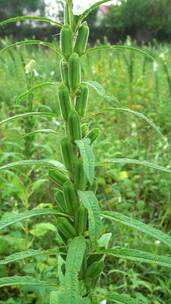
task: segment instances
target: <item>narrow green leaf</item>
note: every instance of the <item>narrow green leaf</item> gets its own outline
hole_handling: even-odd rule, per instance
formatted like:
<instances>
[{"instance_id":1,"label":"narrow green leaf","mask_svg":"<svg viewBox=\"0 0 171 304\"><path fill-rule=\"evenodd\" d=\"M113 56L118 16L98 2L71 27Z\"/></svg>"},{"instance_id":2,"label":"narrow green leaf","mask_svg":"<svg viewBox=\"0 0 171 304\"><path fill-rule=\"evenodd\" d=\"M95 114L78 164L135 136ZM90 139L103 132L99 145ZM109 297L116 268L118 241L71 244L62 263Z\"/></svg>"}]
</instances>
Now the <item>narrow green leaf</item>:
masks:
<instances>
[{"instance_id":1,"label":"narrow green leaf","mask_svg":"<svg viewBox=\"0 0 171 304\"><path fill-rule=\"evenodd\" d=\"M52 209L46 209L48 208L40 209L37 208L19 213L13 214L6 219L4 219L0 220L0 229L6 228L7 227L18 222L31 218L36 216L49 215L64 215Z\"/></svg>"},{"instance_id":2,"label":"narrow green leaf","mask_svg":"<svg viewBox=\"0 0 171 304\"><path fill-rule=\"evenodd\" d=\"M59 252L57 247L53 249L45 250L30 250L22 251L17 253L11 254L12 255L6 257L2 260L0 260L0 265L5 265L9 263L13 263L27 258L30 258L41 255L46 255L57 254Z\"/></svg>"},{"instance_id":3,"label":"narrow green leaf","mask_svg":"<svg viewBox=\"0 0 171 304\"><path fill-rule=\"evenodd\" d=\"M170 268L171 268L171 257L163 256L156 255L151 253L138 250L121 248L113 248L103 251L106 255L113 256L119 258L131 260L131 261L145 263L154 264L165 267Z\"/></svg>"},{"instance_id":4,"label":"narrow green leaf","mask_svg":"<svg viewBox=\"0 0 171 304\"><path fill-rule=\"evenodd\" d=\"M35 287L36 286L54 288L55 286L55 284L51 284L50 282L42 281L40 281L32 277L28 276L14 276L12 277L6 277L0 278L0 287L9 286L31 286Z\"/></svg>"},{"instance_id":5,"label":"narrow green leaf","mask_svg":"<svg viewBox=\"0 0 171 304\"><path fill-rule=\"evenodd\" d=\"M56 22L55 20L48 18L44 17L28 16L18 16L13 18L7 19L5 20L0 22L0 26L3 26L10 23L14 23L20 21L24 21L28 20L32 21L45 22L52 24L54 24L60 27L62 27L62 23Z\"/></svg>"},{"instance_id":6,"label":"narrow green leaf","mask_svg":"<svg viewBox=\"0 0 171 304\"><path fill-rule=\"evenodd\" d=\"M148 57L149 59L157 61L156 60L155 58L149 51L134 47L130 46L122 45L103 45L101 46L96 47L92 48L89 48L86 53L87 54L92 53L97 51L108 50L120 49L121 50L127 50L137 52Z\"/></svg>"},{"instance_id":7,"label":"narrow green leaf","mask_svg":"<svg viewBox=\"0 0 171 304\"><path fill-rule=\"evenodd\" d=\"M35 166L33 165L39 166L43 166L52 167L56 169L64 172L65 174L66 172L65 168L63 164L55 160L48 160L42 159L44 160L23 160L11 163L1 166L0 167L0 171L2 171L13 168L17 167L30 166Z\"/></svg>"},{"instance_id":8,"label":"narrow green leaf","mask_svg":"<svg viewBox=\"0 0 171 304\"><path fill-rule=\"evenodd\" d=\"M59 84L56 82L44 82L37 84L28 90L24 92L18 96L17 95L16 102L18 105L23 99L24 98L27 96L29 96L34 90L48 86L56 86Z\"/></svg>"},{"instance_id":9,"label":"narrow green leaf","mask_svg":"<svg viewBox=\"0 0 171 304\"><path fill-rule=\"evenodd\" d=\"M69 245L68 253L67 255L65 269L66 269L65 278L65 289L63 301L65 298L65 301L61 303L75 304L76 303L81 304L81 298L79 286L78 275L81 269L82 264L86 249L86 242L84 238L82 237L75 237L77 238L73 239Z\"/></svg>"},{"instance_id":10,"label":"narrow green leaf","mask_svg":"<svg viewBox=\"0 0 171 304\"><path fill-rule=\"evenodd\" d=\"M144 166L147 167L157 170L167 173L171 173L171 169L169 169L165 167L161 166L157 164L142 160L142 161L140 160L124 158L115 158L113 159L104 161L104 163L108 163L112 164L113 162L113 164L118 163L122 165L128 164Z\"/></svg>"},{"instance_id":11,"label":"narrow green leaf","mask_svg":"<svg viewBox=\"0 0 171 304\"><path fill-rule=\"evenodd\" d=\"M95 195L92 191L78 191L78 193L80 200L84 206L88 211L89 221L89 231L90 237L93 243L94 243L97 241L101 234L102 228L102 224L101 220L100 209L98 201Z\"/></svg>"},{"instance_id":12,"label":"narrow green leaf","mask_svg":"<svg viewBox=\"0 0 171 304\"><path fill-rule=\"evenodd\" d=\"M87 84L88 85L96 91L98 95L104 98L105 99L110 100L108 101L113 101L117 103L119 102L117 98L116 97L107 95L105 90L103 86L98 82L94 81L84 81L83 83Z\"/></svg>"},{"instance_id":13,"label":"narrow green leaf","mask_svg":"<svg viewBox=\"0 0 171 304\"><path fill-rule=\"evenodd\" d=\"M130 217L129 217L117 212L107 211L102 213L102 216L107 219L123 224L129 227L133 228L150 236L160 241L165 244L171 248L171 236L170 236L159 230L150 226L150 225L145 224L142 222L137 220Z\"/></svg>"},{"instance_id":14,"label":"narrow green leaf","mask_svg":"<svg viewBox=\"0 0 171 304\"><path fill-rule=\"evenodd\" d=\"M101 114L105 114L103 113L109 112L109 113L114 111L125 112L126 112L133 115L137 116L137 117L142 119L147 123L162 137L164 141L166 141L166 137L162 134L158 126L157 127L153 121L152 121L142 113L141 112L133 111L133 110L126 107L111 107L109 108L103 109L100 111L96 113L92 113L93 117L95 114L95 116Z\"/></svg>"},{"instance_id":15,"label":"narrow green leaf","mask_svg":"<svg viewBox=\"0 0 171 304\"><path fill-rule=\"evenodd\" d=\"M66 268L66 275L65 273L66 285L72 276L78 275L79 272L81 268L85 252L86 248L86 242L84 238L82 237L77 237L73 239L69 245L65 268ZM68 283L72 283L71 281Z\"/></svg>"},{"instance_id":16,"label":"narrow green leaf","mask_svg":"<svg viewBox=\"0 0 171 304\"><path fill-rule=\"evenodd\" d=\"M52 129L39 129L41 130L36 130L32 132L24 134L23 137L26 137L41 133L49 134L50 133L56 135L58 134L58 132Z\"/></svg>"},{"instance_id":17,"label":"narrow green leaf","mask_svg":"<svg viewBox=\"0 0 171 304\"><path fill-rule=\"evenodd\" d=\"M93 184L95 173L95 159L91 144L90 143L90 139L86 138L85 140L85 138L81 140L76 140L76 143L80 151L81 156L83 161L83 165L84 171L90 184Z\"/></svg>"},{"instance_id":18,"label":"narrow green leaf","mask_svg":"<svg viewBox=\"0 0 171 304\"><path fill-rule=\"evenodd\" d=\"M0 122L0 126L10 122L14 120L16 120L26 118L32 116L48 117L56 117L56 113L50 112L27 112L29 113L25 113L13 116L8 118L1 121Z\"/></svg>"},{"instance_id":19,"label":"narrow green leaf","mask_svg":"<svg viewBox=\"0 0 171 304\"><path fill-rule=\"evenodd\" d=\"M96 9L96 8L104 3L111 1L109 0L103 0L99 1L92 5L79 16L78 23L78 27L79 25L88 15L92 10Z\"/></svg>"},{"instance_id":20,"label":"narrow green leaf","mask_svg":"<svg viewBox=\"0 0 171 304\"><path fill-rule=\"evenodd\" d=\"M52 291L50 295L50 304L59 304L58 300L58 296L59 292L57 291Z\"/></svg>"},{"instance_id":21,"label":"narrow green leaf","mask_svg":"<svg viewBox=\"0 0 171 304\"><path fill-rule=\"evenodd\" d=\"M132 298L131 297L127 295L122 293L123 294L119 294L115 292L109 291L107 291L103 289L98 288L98 294L103 297L101 298L107 300L113 303L122 304L139 304L137 300Z\"/></svg>"},{"instance_id":22,"label":"narrow green leaf","mask_svg":"<svg viewBox=\"0 0 171 304\"><path fill-rule=\"evenodd\" d=\"M12 48L16 47L32 45L37 45L47 47L49 48L59 55L62 56L60 51L51 43L50 42L46 42L39 40L23 40L7 46L6 47L1 49L0 52L0 56L5 52Z\"/></svg>"}]
</instances>

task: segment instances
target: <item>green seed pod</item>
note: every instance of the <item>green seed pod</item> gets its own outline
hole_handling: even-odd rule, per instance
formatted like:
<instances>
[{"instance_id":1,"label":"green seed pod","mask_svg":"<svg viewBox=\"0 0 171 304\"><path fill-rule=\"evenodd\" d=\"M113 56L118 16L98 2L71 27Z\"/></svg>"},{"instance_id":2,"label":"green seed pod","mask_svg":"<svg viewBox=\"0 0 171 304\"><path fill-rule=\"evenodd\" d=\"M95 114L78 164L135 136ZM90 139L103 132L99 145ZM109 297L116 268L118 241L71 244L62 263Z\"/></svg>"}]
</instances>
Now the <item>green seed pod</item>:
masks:
<instances>
[{"instance_id":1,"label":"green seed pod","mask_svg":"<svg viewBox=\"0 0 171 304\"><path fill-rule=\"evenodd\" d=\"M71 90L75 91L79 86L81 82L81 66L79 57L77 53L74 53L70 56L69 61L68 73L69 79L69 83Z\"/></svg>"},{"instance_id":2,"label":"green seed pod","mask_svg":"<svg viewBox=\"0 0 171 304\"><path fill-rule=\"evenodd\" d=\"M66 25L62 28L60 35L60 44L61 50L66 59L68 59L70 55L71 55L73 50L72 41L72 28L71 30L70 26Z\"/></svg>"},{"instance_id":3,"label":"green seed pod","mask_svg":"<svg viewBox=\"0 0 171 304\"><path fill-rule=\"evenodd\" d=\"M74 172L74 178L75 188L83 191L84 190L85 190L87 179L84 171L83 164L81 160L77 160L74 164L75 169Z\"/></svg>"},{"instance_id":4,"label":"green seed pod","mask_svg":"<svg viewBox=\"0 0 171 304\"><path fill-rule=\"evenodd\" d=\"M68 71L68 64L62 59L60 62L60 71L63 83L68 87L69 87Z\"/></svg>"},{"instance_id":5,"label":"green seed pod","mask_svg":"<svg viewBox=\"0 0 171 304\"><path fill-rule=\"evenodd\" d=\"M69 129L70 135L73 141L78 140L80 140L82 136L81 135L81 129L80 118L77 112L76 111L72 111L69 116L69 120L68 121L69 125Z\"/></svg>"},{"instance_id":6,"label":"green seed pod","mask_svg":"<svg viewBox=\"0 0 171 304\"><path fill-rule=\"evenodd\" d=\"M61 142L60 146L63 159L63 163L64 162L66 168L71 172L72 172L73 161L74 157L73 148L72 144L68 138L64 138Z\"/></svg>"},{"instance_id":7,"label":"green seed pod","mask_svg":"<svg viewBox=\"0 0 171 304\"><path fill-rule=\"evenodd\" d=\"M95 128L93 129L88 133L87 137L90 139L91 143L91 144L96 140L100 133L100 132L99 128Z\"/></svg>"},{"instance_id":8,"label":"green seed pod","mask_svg":"<svg viewBox=\"0 0 171 304\"><path fill-rule=\"evenodd\" d=\"M55 196L56 201L57 205L61 212L62 212L66 213L67 211L67 207L65 201L64 196L62 192L63 191L58 191Z\"/></svg>"},{"instance_id":9,"label":"green seed pod","mask_svg":"<svg viewBox=\"0 0 171 304\"><path fill-rule=\"evenodd\" d=\"M49 173L50 178L59 186L63 186L68 180L67 176L62 172L55 170L50 170Z\"/></svg>"},{"instance_id":10,"label":"green seed pod","mask_svg":"<svg viewBox=\"0 0 171 304\"><path fill-rule=\"evenodd\" d=\"M69 220L65 218L58 218L57 223L58 232L60 233L61 237L63 237L67 240L75 237L77 233L76 234L76 230Z\"/></svg>"},{"instance_id":11,"label":"green seed pod","mask_svg":"<svg viewBox=\"0 0 171 304\"><path fill-rule=\"evenodd\" d=\"M101 261L95 262L88 267L85 275L86 277L87 278L96 279L101 273L103 269L104 265L104 263L102 259Z\"/></svg>"},{"instance_id":12,"label":"green seed pod","mask_svg":"<svg viewBox=\"0 0 171 304\"><path fill-rule=\"evenodd\" d=\"M86 50L89 34L89 28L87 24L87 22L84 22L80 27L78 33L75 45L74 51L80 55L80 56L84 54Z\"/></svg>"},{"instance_id":13,"label":"green seed pod","mask_svg":"<svg viewBox=\"0 0 171 304\"><path fill-rule=\"evenodd\" d=\"M89 90L88 86L84 84L81 84L80 89L80 94L77 96L76 100L76 104L75 108L79 115L82 117L85 115L87 107L88 102Z\"/></svg>"},{"instance_id":14,"label":"green seed pod","mask_svg":"<svg viewBox=\"0 0 171 304\"><path fill-rule=\"evenodd\" d=\"M68 119L69 114L72 108L71 97L70 99L69 91L66 85L62 84L59 88L58 90L58 94L60 106L62 115L64 120L67 121Z\"/></svg>"},{"instance_id":15,"label":"green seed pod","mask_svg":"<svg viewBox=\"0 0 171 304\"><path fill-rule=\"evenodd\" d=\"M84 233L87 229L88 218L88 214L86 208L84 206L80 206L76 214L75 226L77 231L79 235L83 235Z\"/></svg>"},{"instance_id":16,"label":"green seed pod","mask_svg":"<svg viewBox=\"0 0 171 304\"><path fill-rule=\"evenodd\" d=\"M70 181L69 181L64 184L64 196L68 212L72 215L74 215L79 205L78 206L79 201L78 203L78 198L75 190L74 187L73 183Z\"/></svg>"}]
</instances>

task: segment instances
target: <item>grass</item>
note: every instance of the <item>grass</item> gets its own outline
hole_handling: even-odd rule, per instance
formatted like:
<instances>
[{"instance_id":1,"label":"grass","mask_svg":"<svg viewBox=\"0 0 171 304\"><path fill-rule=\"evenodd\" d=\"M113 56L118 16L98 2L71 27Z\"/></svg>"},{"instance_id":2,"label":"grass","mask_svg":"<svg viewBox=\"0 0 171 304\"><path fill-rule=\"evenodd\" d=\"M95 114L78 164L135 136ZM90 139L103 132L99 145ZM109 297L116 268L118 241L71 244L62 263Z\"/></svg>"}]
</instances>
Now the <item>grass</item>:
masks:
<instances>
[{"instance_id":1,"label":"grass","mask_svg":"<svg viewBox=\"0 0 171 304\"><path fill-rule=\"evenodd\" d=\"M90 114L94 110L98 112L105 108L112 107L127 107L133 111L140 112L147 116L160 130L163 136L159 135L148 123L129 112L117 111L95 115L92 121L92 126L97 126L102 130L102 134L98 139L94 147L97 163L108 158L127 158L150 161L169 168L171 164L170 156L171 120L170 104L171 100L171 64L170 45L156 45L150 48L155 56L158 66L140 54L122 50L104 51L89 55L83 59L84 64L84 79L98 81L104 88L107 96L115 96L115 99L101 97L95 90L91 89L91 101L88 109ZM101 202L109 210L119 211L126 215L131 215L164 231L169 233L171 227L170 223L171 209L171 181L170 174L161 172L150 168L128 164L106 164L105 168L97 167L98 176L97 181L98 196ZM16 104L16 98L28 89L28 80L23 68L32 60L36 60L33 85L48 81L59 82L59 61L54 53L41 48L31 47L24 47L16 50L11 50L0 58L0 106L1 120L18 113L24 113L28 108L28 97L24 98L20 104ZM157 304L166 304L171 302L171 272L157 266L147 266L143 264L139 266L133 262L114 259L109 258L106 262L106 270L111 269L109 275L103 275L103 283L108 285L111 289L123 293L129 293L138 298L140 303ZM53 204L53 185L49 180L45 169L38 169L34 168L21 170L16 168L13 172L7 171L0 176L0 189L1 217L7 217L10 212L15 212L38 206L49 206ZM55 110L59 119L35 118L32 130L52 129L58 132L57 136L51 133L36 133L32 139L32 158L37 159L43 158L50 159L59 157L59 141L63 127L61 123L57 101L57 89L53 86L48 86L34 90L31 95L34 111L48 111ZM0 255L2 256L31 247L47 249L58 241L51 225L44 225L43 234L40 235L40 231L36 225L42 222L31 219L23 225L18 224L0 236ZM26 138L22 120L2 126L0 130L1 141L0 146L0 164L25 159ZM168 255L167 248L158 242L154 242L134 231L117 224L110 224L106 221L106 230L115 232L112 241L113 246L125 245L163 255ZM26 275L36 274L38 278L43 280L46 276L55 281L56 267L56 257L33 258L27 262L19 262L11 266L0 266L1 276L13 275L20 273ZM35 288L34 292L24 288L19 292L18 288L3 288L0 292L0 303L14 304L18 303L46 303L46 296L41 288ZM49 223L50 219L46 216L44 223ZM9 41L1 41L2 46Z\"/></svg>"}]
</instances>

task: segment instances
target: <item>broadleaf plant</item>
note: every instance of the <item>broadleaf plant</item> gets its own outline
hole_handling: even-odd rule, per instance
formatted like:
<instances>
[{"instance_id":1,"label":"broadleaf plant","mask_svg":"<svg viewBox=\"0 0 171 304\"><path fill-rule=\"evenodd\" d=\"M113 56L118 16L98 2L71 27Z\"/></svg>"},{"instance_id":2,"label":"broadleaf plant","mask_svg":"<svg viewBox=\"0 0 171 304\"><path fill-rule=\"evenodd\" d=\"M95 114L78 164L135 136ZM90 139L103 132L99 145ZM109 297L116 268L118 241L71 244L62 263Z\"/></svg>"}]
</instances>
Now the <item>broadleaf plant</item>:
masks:
<instances>
[{"instance_id":1,"label":"broadleaf plant","mask_svg":"<svg viewBox=\"0 0 171 304\"><path fill-rule=\"evenodd\" d=\"M152 60L153 56L145 51L133 47L121 46L105 46L87 49L87 45L89 33L89 27L84 20L89 13L98 6L108 1L97 1L78 16L73 15L73 0L65 0L64 24L46 18L26 17L16 17L0 23L3 26L8 23L30 19L36 21L52 22L57 26L61 27L60 38L60 51L54 44L35 40L18 42L1 50L0 55L14 46L18 46L34 44L45 46L53 50L62 57L60 64L61 84L57 85L59 103L62 117L64 122L65 134L60 143L63 164L55 160L22 160L17 162L1 165L0 172L20 166L46 166L51 180L56 184L57 209L49 208L28 210L23 213L15 214L8 218L0 221L0 228L3 229L10 225L38 216L48 215L56 218L56 227L61 240L58 248L32 251L33 250L22 251L0 260L1 265L39 255L46 255L56 253L58 257L58 278L59 284L39 280L35 278L18 276L0 279L0 286L40 286L49 292L49 304L59 304L63 303L72 304L93 304L106 299L110 303L138 303L136 298L132 298L127 295L104 291L99 288L99 282L104 269L104 263L107 256L144 263L155 264L166 267L171 267L171 258L157 255L137 250L133 248L121 247L109 248L111 233L106 234L103 221L108 219L128 226L157 239L170 246L170 237L154 228L115 212L101 212L99 203L96 194L95 157L93 150L93 144L99 133L98 128L85 130L84 119L89 98L89 86L95 87L105 99L109 98L97 83L82 78L81 60L83 55L105 50L120 49L138 52ZM55 117L57 113L49 112L45 113L31 112L17 115L1 121L0 126L14 120L31 116L38 116ZM16 100L20 100L25 96L29 95L30 91L27 91ZM48 82L37 86L52 85L57 84ZM155 169L161 169L161 166L151 166ZM113 161L108 161L114 163L118 161L114 159ZM146 161L145 165L150 166ZM170 173L166 168L165 172Z\"/></svg>"}]
</instances>

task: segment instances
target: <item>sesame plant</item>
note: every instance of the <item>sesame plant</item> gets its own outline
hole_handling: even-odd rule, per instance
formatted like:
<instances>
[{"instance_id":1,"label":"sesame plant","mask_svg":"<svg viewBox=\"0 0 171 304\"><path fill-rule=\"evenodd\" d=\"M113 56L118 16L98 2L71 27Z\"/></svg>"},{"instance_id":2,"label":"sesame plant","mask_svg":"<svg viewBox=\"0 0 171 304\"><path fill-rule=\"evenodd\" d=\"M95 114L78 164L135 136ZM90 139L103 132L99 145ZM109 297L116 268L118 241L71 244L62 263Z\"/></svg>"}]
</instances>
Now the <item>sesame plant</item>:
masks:
<instances>
[{"instance_id":1,"label":"sesame plant","mask_svg":"<svg viewBox=\"0 0 171 304\"><path fill-rule=\"evenodd\" d=\"M0 221L0 229L6 229L11 225L34 217L51 216L56 223L57 233L57 246L47 250L31 249L13 254L0 261L1 265L40 255L55 255L58 271L55 281L49 280L39 280L34 277L20 276L0 277L0 287L9 286L28 286L33 289L39 286L47 291L48 299L45 303L56 304L66 303L75 304L116 303L131 304L140 303L134 296L110 291L107 286L102 286L101 277L105 269L105 262L108 257L116 259L120 258L124 260L136 261L140 263L154 264L171 269L171 260L169 256L156 255L149 252L127 247L110 246L111 233L107 229L105 224L109 221L127 226L158 240L170 249L171 245L171 237L151 226L137 220L114 211L105 211L100 207L96 192L96 168L105 164L126 163L142 165L166 172L171 173L169 169L148 162L128 159L109 159L97 164L93 150L93 144L100 132L98 127L91 129L89 125L92 117L108 112L121 111L129 111L129 108L115 107L100 109L98 113L87 113L87 104L91 101L89 97L89 87L93 88L105 98L107 102L115 99L106 95L101 84L83 78L82 59L87 54L104 50L121 49L126 49L144 54L152 60L152 56L143 50L129 46L109 45L99 46L95 48L88 48L89 27L84 20L91 11L107 1L87 1L78 5L71 0L65 0L64 22L60 23L47 18L33 17L17 17L1 22L1 27L9 23L28 19L52 23L61 28L60 35L60 49L54 44L35 40L18 42L1 50L1 54L13 46L20 45L38 44L49 48L55 52L61 57L60 64L61 84L56 84L58 91L58 100L60 107L63 124L63 137L60 143L60 147L62 162L44 159L40 160L32 159L1 165L0 172L23 166L46 166L49 176L55 188L55 199L57 203L53 208L36 208L13 214L6 219ZM8 118L0 122L0 126L17 119L32 117L56 117L56 113L50 112L35 112L31 111ZM154 124L142 114L131 111L130 112L145 120L154 128ZM32 93L30 88L25 95ZM48 84L43 82L40 87ZM156 126L155 131L159 132Z\"/></svg>"}]
</instances>

